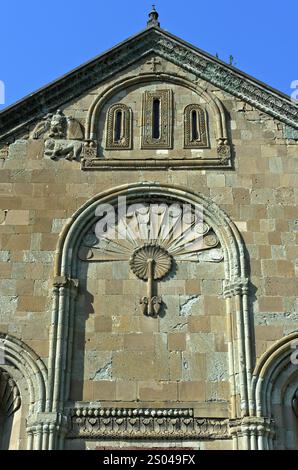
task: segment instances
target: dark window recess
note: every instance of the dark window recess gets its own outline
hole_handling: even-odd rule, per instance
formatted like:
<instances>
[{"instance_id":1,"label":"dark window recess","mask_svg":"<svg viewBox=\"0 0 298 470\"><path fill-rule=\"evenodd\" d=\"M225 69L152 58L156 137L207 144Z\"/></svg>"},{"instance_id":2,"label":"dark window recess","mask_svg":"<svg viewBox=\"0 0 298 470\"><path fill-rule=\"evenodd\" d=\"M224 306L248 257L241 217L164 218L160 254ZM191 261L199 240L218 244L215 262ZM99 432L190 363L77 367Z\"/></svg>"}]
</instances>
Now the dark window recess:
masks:
<instances>
[{"instance_id":1,"label":"dark window recess","mask_svg":"<svg viewBox=\"0 0 298 470\"><path fill-rule=\"evenodd\" d=\"M198 124L198 116L197 111L193 110L192 113L191 119L192 125L192 141L198 141L200 137L199 133Z\"/></svg>"},{"instance_id":2,"label":"dark window recess","mask_svg":"<svg viewBox=\"0 0 298 470\"><path fill-rule=\"evenodd\" d=\"M155 139L159 139L160 137L160 100L158 99L154 99L153 102L153 114L152 133L152 138Z\"/></svg>"},{"instance_id":3,"label":"dark window recess","mask_svg":"<svg viewBox=\"0 0 298 470\"><path fill-rule=\"evenodd\" d=\"M122 111L118 110L116 113L115 122L115 126L114 141L116 142L120 142L122 138Z\"/></svg>"}]
</instances>

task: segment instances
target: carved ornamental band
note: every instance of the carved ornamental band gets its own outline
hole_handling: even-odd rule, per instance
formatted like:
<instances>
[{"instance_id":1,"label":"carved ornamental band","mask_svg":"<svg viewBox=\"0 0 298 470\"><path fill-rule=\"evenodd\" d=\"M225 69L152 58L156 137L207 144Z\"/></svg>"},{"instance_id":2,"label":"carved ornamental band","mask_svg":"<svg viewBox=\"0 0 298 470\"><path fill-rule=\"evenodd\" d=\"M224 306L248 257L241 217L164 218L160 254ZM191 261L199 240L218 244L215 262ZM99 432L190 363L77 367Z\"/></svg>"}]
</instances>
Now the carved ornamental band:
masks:
<instances>
[{"instance_id":1,"label":"carved ornamental band","mask_svg":"<svg viewBox=\"0 0 298 470\"><path fill-rule=\"evenodd\" d=\"M100 439L98 438L146 439L229 439L228 420L219 418L198 418L193 416L193 410L185 409L107 409L85 408L70 409L70 429L67 435L69 439L80 438Z\"/></svg>"}]
</instances>

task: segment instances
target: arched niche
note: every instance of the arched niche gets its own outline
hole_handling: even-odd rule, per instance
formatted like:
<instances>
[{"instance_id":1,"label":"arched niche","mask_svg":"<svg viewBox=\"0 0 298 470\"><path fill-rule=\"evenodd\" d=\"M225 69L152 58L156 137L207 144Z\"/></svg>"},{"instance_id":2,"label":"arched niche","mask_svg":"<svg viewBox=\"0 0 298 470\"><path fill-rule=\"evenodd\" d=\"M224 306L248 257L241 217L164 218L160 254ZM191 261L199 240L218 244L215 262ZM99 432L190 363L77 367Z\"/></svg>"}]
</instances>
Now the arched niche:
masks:
<instances>
[{"instance_id":1,"label":"arched niche","mask_svg":"<svg viewBox=\"0 0 298 470\"><path fill-rule=\"evenodd\" d=\"M181 159L192 160L201 159L210 165L214 163L225 164L229 161L231 154L227 114L222 103L214 94L183 77L166 73L156 74L147 73L136 76L132 76L118 81L109 86L100 94L96 97L89 110L86 122L86 138L91 141L95 141L98 148L98 157L122 160L132 159L136 161L154 158L163 161L166 157L177 161L177 166ZM133 149L128 152L123 149L118 152L116 148L109 152L110 147L106 147L107 135L107 122L109 108L121 102L125 106L131 107L133 116ZM196 147L185 146L184 125L184 107L190 104L201 106L205 117L204 121L208 137L204 142L204 155L194 152ZM149 145L145 137L148 113L150 114L150 110L146 108L146 103L150 103L146 96L158 96L167 93L174 99L167 99L162 107L162 113L161 120L168 130L169 135L164 137L161 147L156 141ZM181 104L180 96L184 96L185 103ZM158 151L162 149L167 149L162 152ZM196 149L201 149L197 144Z\"/></svg>"},{"instance_id":2,"label":"arched niche","mask_svg":"<svg viewBox=\"0 0 298 470\"><path fill-rule=\"evenodd\" d=\"M264 353L259 360L254 371L252 385L255 398L255 413L257 417L265 416L272 420L271 426L259 437L259 449L285 449L297 450L298 446L298 432L297 401L298 379L298 370L297 366L298 358L297 350L298 346L298 333L294 332L283 338L279 341L273 344L269 350Z\"/></svg>"},{"instance_id":3,"label":"arched niche","mask_svg":"<svg viewBox=\"0 0 298 470\"><path fill-rule=\"evenodd\" d=\"M227 328L226 333L228 348L228 371L230 387L230 397L231 419L240 419L248 415L253 403L250 386L253 361L251 338L251 319L248 309L248 273L243 242L236 227L223 210L218 207L212 200L200 194L191 192L184 188L154 183L137 183L118 187L102 193L91 199L71 217L60 235L56 253L54 272L53 311L53 324L51 332L51 353L49 364L50 410L63 412L65 404L69 399L71 380L71 374L76 305L76 298L79 287L78 275L79 251L82 245L82 240L92 225L97 221L96 210L99 204L117 205L119 197L126 197L129 204L140 201L157 200L174 201L184 204L189 204L203 208L206 223L211 227L218 238L223 253L224 263L224 287L223 300L226 304L226 312ZM60 440L64 438L58 430ZM248 444L244 442L243 447L248 448Z\"/></svg>"},{"instance_id":4,"label":"arched niche","mask_svg":"<svg viewBox=\"0 0 298 470\"><path fill-rule=\"evenodd\" d=\"M15 382L11 377L8 372L0 368L0 450L16 450L19 448L20 432L20 413L18 413L21 406L20 392Z\"/></svg>"},{"instance_id":5,"label":"arched niche","mask_svg":"<svg viewBox=\"0 0 298 470\"><path fill-rule=\"evenodd\" d=\"M42 449L42 423L35 424L37 414L45 413L47 393L47 370L43 362L35 352L22 341L8 334L0 333L0 356L1 362L0 366L2 383L1 387L3 386L7 392L5 406L1 414L5 417L7 430L6 436L14 430L13 438L15 447L22 441L22 448L27 447L27 449ZM24 430L23 425L27 420L27 429ZM20 422L22 422L22 426L20 429ZM29 425L32 420L32 427ZM16 436L19 432L19 438ZM40 429L36 429L39 425Z\"/></svg>"}]
</instances>

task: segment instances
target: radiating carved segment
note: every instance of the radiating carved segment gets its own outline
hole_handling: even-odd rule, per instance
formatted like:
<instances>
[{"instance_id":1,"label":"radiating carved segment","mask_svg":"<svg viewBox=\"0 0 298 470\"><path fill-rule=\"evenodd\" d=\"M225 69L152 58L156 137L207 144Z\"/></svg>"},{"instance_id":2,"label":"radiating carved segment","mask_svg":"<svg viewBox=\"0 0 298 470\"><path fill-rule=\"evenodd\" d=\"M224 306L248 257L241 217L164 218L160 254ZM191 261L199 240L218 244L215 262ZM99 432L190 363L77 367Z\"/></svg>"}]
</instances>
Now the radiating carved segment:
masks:
<instances>
[{"instance_id":1,"label":"radiating carved segment","mask_svg":"<svg viewBox=\"0 0 298 470\"><path fill-rule=\"evenodd\" d=\"M16 384L7 372L0 369L0 412L6 417L8 417L15 413L21 406L21 400L19 390Z\"/></svg>"},{"instance_id":2,"label":"radiating carved segment","mask_svg":"<svg viewBox=\"0 0 298 470\"><path fill-rule=\"evenodd\" d=\"M202 261L219 262L223 260L223 252L217 236L208 224L202 221L202 214L196 215L193 209L186 216L183 212L183 207L176 204L168 206L162 202L151 203L145 203L140 207L131 206L124 216L115 217L115 223L108 227L105 233L97 235L96 225L92 227L84 237L79 253L80 259L86 261L128 261L137 248L141 248L146 244L153 243L164 249L177 261L189 261L198 262Z\"/></svg>"},{"instance_id":3,"label":"radiating carved segment","mask_svg":"<svg viewBox=\"0 0 298 470\"><path fill-rule=\"evenodd\" d=\"M129 261L131 269L138 278L147 282L147 295L140 300L142 312L145 316L157 317L161 312L163 304L161 297L157 295L156 281L163 279L171 271L174 257L176 261L189 261L198 262L202 261L219 262L223 259L223 253L217 236L207 223L203 222L201 215L192 210L190 206L186 209L177 204L169 206L163 203L145 204L134 204L121 216L112 213L106 220L103 218L99 220L99 226L95 225L84 237L79 253L80 259L86 261ZM105 231L101 230L105 226Z\"/></svg>"}]
</instances>

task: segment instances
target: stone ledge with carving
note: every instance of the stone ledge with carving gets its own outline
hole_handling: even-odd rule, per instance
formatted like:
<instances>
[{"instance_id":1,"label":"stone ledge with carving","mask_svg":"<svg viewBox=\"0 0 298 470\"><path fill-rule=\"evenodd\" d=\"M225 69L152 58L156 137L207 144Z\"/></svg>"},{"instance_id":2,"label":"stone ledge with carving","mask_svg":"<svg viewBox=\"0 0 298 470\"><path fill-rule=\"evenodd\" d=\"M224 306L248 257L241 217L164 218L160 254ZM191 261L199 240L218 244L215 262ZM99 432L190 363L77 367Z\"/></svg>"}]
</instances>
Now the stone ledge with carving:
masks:
<instances>
[{"instance_id":1,"label":"stone ledge with carving","mask_svg":"<svg viewBox=\"0 0 298 470\"><path fill-rule=\"evenodd\" d=\"M192 409L127 409L123 408L119 409L115 408L111 409L95 408L75 408L70 411L70 426L67 437L71 439L78 438L88 438L92 439L105 438L117 438L121 439L125 438L146 439L172 439L176 438L191 439L229 439L228 420L223 418L194 418Z\"/></svg>"}]
</instances>

